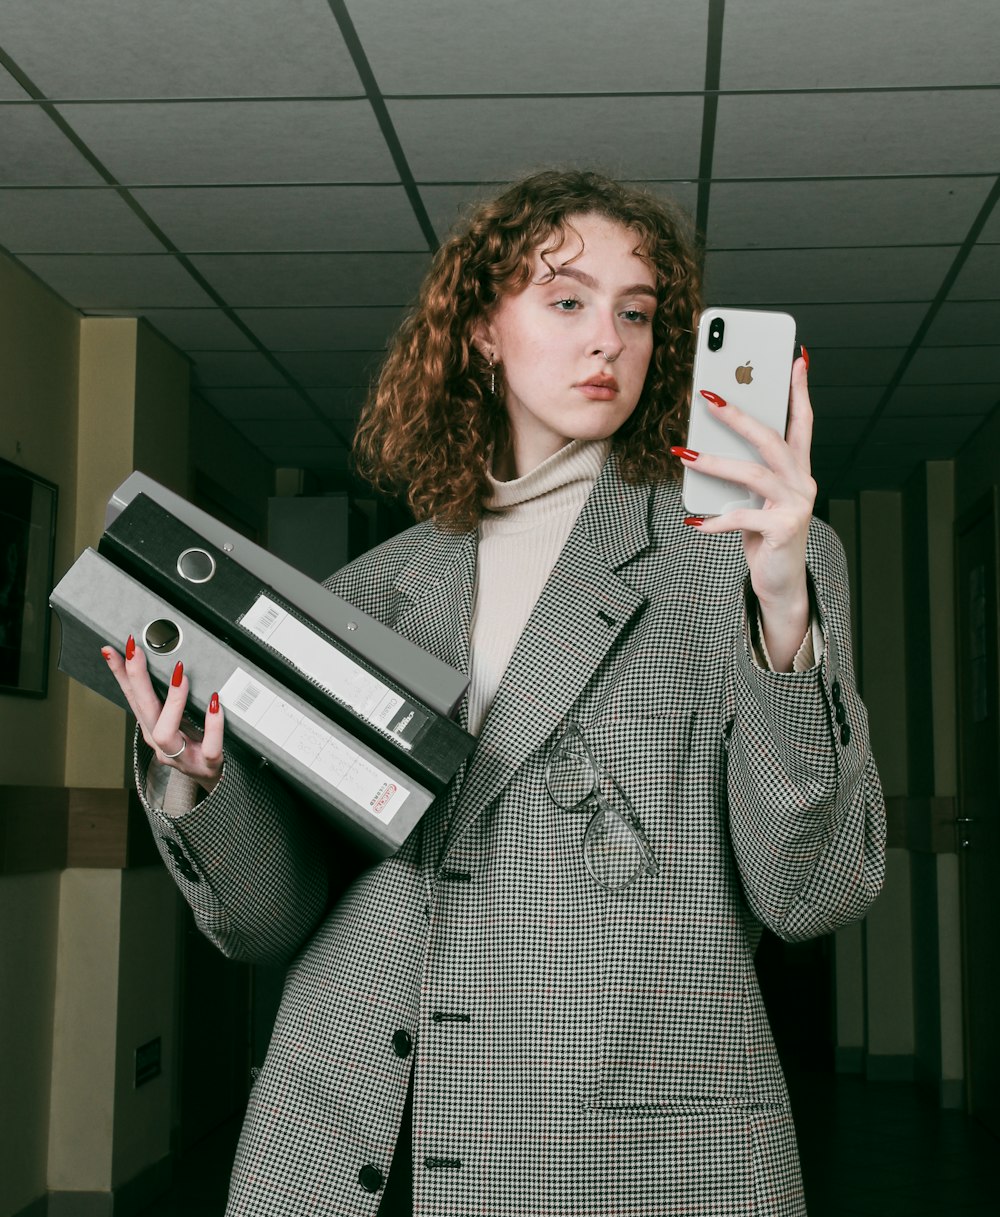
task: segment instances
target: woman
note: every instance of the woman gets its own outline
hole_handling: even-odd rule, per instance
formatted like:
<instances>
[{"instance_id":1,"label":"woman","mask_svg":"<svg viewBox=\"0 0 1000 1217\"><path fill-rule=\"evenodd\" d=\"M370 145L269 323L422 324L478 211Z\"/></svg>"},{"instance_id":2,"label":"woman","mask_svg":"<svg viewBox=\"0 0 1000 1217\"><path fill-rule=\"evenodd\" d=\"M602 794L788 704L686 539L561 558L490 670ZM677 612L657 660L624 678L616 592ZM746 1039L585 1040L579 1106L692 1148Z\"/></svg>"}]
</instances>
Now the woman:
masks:
<instances>
[{"instance_id":1,"label":"woman","mask_svg":"<svg viewBox=\"0 0 1000 1217\"><path fill-rule=\"evenodd\" d=\"M511 187L441 249L389 357L358 432L359 463L375 481L405 487L420 524L349 565L329 582L334 591L472 676L462 720L479 739L474 756L395 857L364 873L331 909L319 823L237 748L223 750L223 714L213 698L201 744L179 731L188 682L180 668L162 708L131 639L126 659L105 651L141 725L136 777L165 858L205 932L232 957L293 961L267 1061L252 1095L230 1192L230 1214L769 1214L805 1212L787 1096L755 980L752 957L763 924L790 940L823 933L864 914L882 883L885 814L851 667L844 558L829 529L812 520L806 354L794 365L786 438L721 403L709 408L761 450L762 465L741 465L681 449L698 295L696 269L673 215L658 202L590 173L543 173ZM684 518L676 476L682 463L754 487L768 505L703 521Z\"/></svg>"}]
</instances>

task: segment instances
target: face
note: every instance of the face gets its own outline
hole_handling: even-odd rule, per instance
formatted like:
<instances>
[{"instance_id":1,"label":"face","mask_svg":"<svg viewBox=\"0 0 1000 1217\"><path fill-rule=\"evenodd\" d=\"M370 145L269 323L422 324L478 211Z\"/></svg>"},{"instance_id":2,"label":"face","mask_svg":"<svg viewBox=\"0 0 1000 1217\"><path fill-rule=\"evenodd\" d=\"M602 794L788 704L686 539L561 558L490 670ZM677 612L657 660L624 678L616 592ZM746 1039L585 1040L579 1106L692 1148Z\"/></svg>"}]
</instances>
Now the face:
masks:
<instances>
[{"instance_id":1,"label":"face","mask_svg":"<svg viewBox=\"0 0 1000 1217\"><path fill-rule=\"evenodd\" d=\"M537 251L531 281L522 292L502 297L480 335L480 350L501 366L512 442L508 453L498 453L494 473L502 477L522 476L573 439L608 439L631 415L641 394L652 352L652 320L656 305L655 275L650 267L634 252L637 236L620 224L600 216L587 214L573 218L562 246L544 261Z\"/></svg>"}]
</instances>

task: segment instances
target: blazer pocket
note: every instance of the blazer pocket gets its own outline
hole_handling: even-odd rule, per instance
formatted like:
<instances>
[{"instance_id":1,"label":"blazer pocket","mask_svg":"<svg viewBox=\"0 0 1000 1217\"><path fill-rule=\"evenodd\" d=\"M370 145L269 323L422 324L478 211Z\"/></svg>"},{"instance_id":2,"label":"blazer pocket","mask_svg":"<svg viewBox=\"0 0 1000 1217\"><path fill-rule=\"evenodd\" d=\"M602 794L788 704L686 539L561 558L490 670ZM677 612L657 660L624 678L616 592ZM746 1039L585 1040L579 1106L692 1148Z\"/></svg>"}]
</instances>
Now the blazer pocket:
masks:
<instances>
[{"instance_id":1,"label":"blazer pocket","mask_svg":"<svg viewBox=\"0 0 1000 1217\"><path fill-rule=\"evenodd\" d=\"M613 720L602 719L586 732L597 761L613 775L632 802L657 864L657 874L643 874L621 891L603 893L596 1071L589 1107L606 1109L730 1105L747 1094L744 1037L746 968L752 967L745 940L739 893L727 837L723 771L723 742L712 715L692 711Z\"/></svg>"}]
</instances>

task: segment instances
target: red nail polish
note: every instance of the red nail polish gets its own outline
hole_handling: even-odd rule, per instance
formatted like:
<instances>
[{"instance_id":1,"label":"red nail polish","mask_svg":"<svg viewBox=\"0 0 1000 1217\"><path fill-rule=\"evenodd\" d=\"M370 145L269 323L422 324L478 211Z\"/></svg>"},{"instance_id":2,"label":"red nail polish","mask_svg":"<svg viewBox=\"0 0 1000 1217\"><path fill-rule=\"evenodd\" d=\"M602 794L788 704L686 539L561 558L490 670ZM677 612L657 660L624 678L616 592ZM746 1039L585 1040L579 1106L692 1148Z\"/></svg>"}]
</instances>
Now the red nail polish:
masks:
<instances>
[{"instance_id":1,"label":"red nail polish","mask_svg":"<svg viewBox=\"0 0 1000 1217\"><path fill-rule=\"evenodd\" d=\"M209 713L216 714L219 712L220 705L219 700L219 696L217 692L213 692L210 699L209 706Z\"/></svg>"},{"instance_id":2,"label":"red nail polish","mask_svg":"<svg viewBox=\"0 0 1000 1217\"><path fill-rule=\"evenodd\" d=\"M682 459L690 461L694 461L700 456L698 452L684 447L674 446L669 449L672 454Z\"/></svg>"},{"instance_id":3,"label":"red nail polish","mask_svg":"<svg viewBox=\"0 0 1000 1217\"><path fill-rule=\"evenodd\" d=\"M183 667L183 662L178 661L173 672L171 680L171 684L174 688L179 687L182 681L184 668Z\"/></svg>"},{"instance_id":4,"label":"red nail polish","mask_svg":"<svg viewBox=\"0 0 1000 1217\"><path fill-rule=\"evenodd\" d=\"M709 401L719 407L723 407L727 405L727 401L716 393L705 390L700 390L700 394Z\"/></svg>"},{"instance_id":5,"label":"red nail polish","mask_svg":"<svg viewBox=\"0 0 1000 1217\"><path fill-rule=\"evenodd\" d=\"M136 644L133 636L130 634L127 640L125 650L125 658L127 662L134 657Z\"/></svg>"},{"instance_id":6,"label":"red nail polish","mask_svg":"<svg viewBox=\"0 0 1000 1217\"><path fill-rule=\"evenodd\" d=\"M808 372L810 363L810 360L808 352L805 346L800 344L801 356L805 364L806 371Z\"/></svg>"},{"instance_id":7,"label":"red nail polish","mask_svg":"<svg viewBox=\"0 0 1000 1217\"><path fill-rule=\"evenodd\" d=\"M693 516L684 518L683 523L688 526L695 527L700 527L704 524L704 519L700 517Z\"/></svg>"},{"instance_id":8,"label":"red nail polish","mask_svg":"<svg viewBox=\"0 0 1000 1217\"><path fill-rule=\"evenodd\" d=\"M110 662L110 652L107 648L102 648L101 653L107 662Z\"/></svg>"}]
</instances>

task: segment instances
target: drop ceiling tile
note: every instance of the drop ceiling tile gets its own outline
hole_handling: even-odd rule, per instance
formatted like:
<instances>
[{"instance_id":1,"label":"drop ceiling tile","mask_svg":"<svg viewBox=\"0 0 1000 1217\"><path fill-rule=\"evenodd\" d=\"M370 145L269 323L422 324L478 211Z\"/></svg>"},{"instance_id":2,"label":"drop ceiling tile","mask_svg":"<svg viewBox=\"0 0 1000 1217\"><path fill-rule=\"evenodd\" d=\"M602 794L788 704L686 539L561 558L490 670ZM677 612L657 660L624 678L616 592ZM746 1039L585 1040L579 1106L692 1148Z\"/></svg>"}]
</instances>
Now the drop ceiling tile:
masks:
<instances>
[{"instance_id":1,"label":"drop ceiling tile","mask_svg":"<svg viewBox=\"0 0 1000 1217\"><path fill-rule=\"evenodd\" d=\"M268 420L277 430L285 419L315 419L317 413L303 397L290 387L255 387L233 388L209 387L200 390L203 397L231 422L246 420Z\"/></svg>"},{"instance_id":2,"label":"drop ceiling tile","mask_svg":"<svg viewBox=\"0 0 1000 1217\"><path fill-rule=\"evenodd\" d=\"M1000 382L1000 345L983 346L934 347L921 349L916 352L903 377L903 384L931 384L952 385L968 383Z\"/></svg>"},{"instance_id":3,"label":"drop ceiling tile","mask_svg":"<svg viewBox=\"0 0 1000 1217\"><path fill-rule=\"evenodd\" d=\"M0 100L27 100L29 95L17 82L11 74L4 68L0 66Z\"/></svg>"},{"instance_id":4,"label":"drop ceiling tile","mask_svg":"<svg viewBox=\"0 0 1000 1217\"><path fill-rule=\"evenodd\" d=\"M1000 142L1000 89L984 91L787 94L722 96L719 100L713 172L716 177L840 176L854 174L915 174L996 173L996 149Z\"/></svg>"},{"instance_id":5,"label":"drop ceiling tile","mask_svg":"<svg viewBox=\"0 0 1000 1217\"><path fill-rule=\"evenodd\" d=\"M748 3L729 4L725 11L721 80L723 88L767 88L778 82L786 88L983 84L996 81L996 51L1000 41L1000 10L994 0L951 0L947 3L915 3L911 0L882 0L875 6L867 0L837 0L836 4L804 3L799 0L769 0L768 4Z\"/></svg>"},{"instance_id":6,"label":"drop ceiling tile","mask_svg":"<svg viewBox=\"0 0 1000 1217\"><path fill-rule=\"evenodd\" d=\"M40 108L32 105L0 104L0 185L104 185L97 172L59 130Z\"/></svg>"},{"instance_id":7,"label":"drop ceiling tile","mask_svg":"<svg viewBox=\"0 0 1000 1217\"><path fill-rule=\"evenodd\" d=\"M961 303L950 301L943 304L933 320L925 338L924 346L949 345L974 345L985 344L995 341L1000 333L1000 300Z\"/></svg>"},{"instance_id":8,"label":"drop ceiling tile","mask_svg":"<svg viewBox=\"0 0 1000 1217\"><path fill-rule=\"evenodd\" d=\"M429 255L412 253L376 254L340 254L285 254L265 255L243 254L193 255L191 261L231 306L240 308L294 306L363 306L371 304L385 307L406 304L415 296L418 285L430 262Z\"/></svg>"},{"instance_id":9,"label":"drop ceiling tile","mask_svg":"<svg viewBox=\"0 0 1000 1217\"><path fill-rule=\"evenodd\" d=\"M436 233L441 241L463 224L474 205L497 197L509 183L493 182L479 182L443 185L426 184L419 187L422 199ZM690 216L697 207L697 185L693 182L685 180L674 182L633 181L626 184L646 190L654 196L679 205Z\"/></svg>"},{"instance_id":10,"label":"drop ceiling tile","mask_svg":"<svg viewBox=\"0 0 1000 1217\"><path fill-rule=\"evenodd\" d=\"M68 189L0 189L0 243L13 253L89 253L162 252L162 245L115 191L110 189Z\"/></svg>"},{"instance_id":11,"label":"drop ceiling tile","mask_svg":"<svg viewBox=\"0 0 1000 1217\"><path fill-rule=\"evenodd\" d=\"M27 255L20 260L70 304L82 310L141 310L146 307L205 306L211 303L209 297L175 259L168 255L137 255Z\"/></svg>"},{"instance_id":12,"label":"drop ceiling tile","mask_svg":"<svg viewBox=\"0 0 1000 1217\"><path fill-rule=\"evenodd\" d=\"M188 352L227 350L252 350L251 342L220 308L191 308L187 309L143 309L143 316L164 336L181 349Z\"/></svg>"},{"instance_id":13,"label":"drop ceiling tile","mask_svg":"<svg viewBox=\"0 0 1000 1217\"><path fill-rule=\"evenodd\" d=\"M1000 403L1000 379L992 383L956 385L899 385L888 401L885 411L886 415L923 415L944 417L951 414L971 414L986 415Z\"/></svg>"},{"instance_id":14,"label":"drop ceiling tile","mask_svg":"<svg viewBox=\"0 0 1000 1217\"><path fill-rule=\"evenodd\" d=\"M298 382L308 388L343 388L368 385L375 377L384 357L384 351L311 352L284 352L280 360Z\"/></svg>"},{"instance_id":15,"label":"drop ceiling tile","mask_svg":"<svg viewBox=\"0 0 1000 1217\"><path fill-rule=\"evenodd\" d=\"M825 385L838 386L873 386L887 384L897 369L905 353L905 348L861 347L857 348L834 348L818 350L810 364L810 384L814 391Z\"/></svg>"},{"instance_id":16,"label":"drop ceiling tile","mask_svg":"<svg viewBox=\"0 0 1000 1217\"><path fill-rule=\"evenodd\" d=\"M659 0L635 0L627 5L588 4L582 7L539 3L535 0L507 0L502 4L470 4L465 0L438 0L433 4L414 4L408 0L368 0L352 6L352 18L383 93L628 92L703 88L707 29L706 6L699 0L676 0L668 5Z\"/></svg>"},{"instance_id":17,"label":"drop ceiling tile","mask_svg":"<svg viewBox=\"0 0 1000 1217\"><path fill-rule=\"evenodd\" d=\"M863 416L853 417L836 417L819 415L814 421L813 443L816 448L822 448L824 444L847 445L854 442L861 435L868 423L868 418Z\"/></svg>"},{"instance_id":18,"label":"drop ceiling tile","mask_svg":"<svg viewBox=\"0 0 1000 1217\"><path fill-rule=\"evenodd\" d=\"M985 224L983 229L980 234L979 243L983 244L994 243L992 244L1000 243L1000 205L994 203L991 213Z\"/></svg>"},{"instance_id":19,"label":"drop ceiling tile","mask_svg":"<svg viewBox=\"0 0 1000 1217\"><path fill-rule=\"evenodd\" d=\"M922 445L923 459L949 459L982 423L982 415L971 415L947 414L936 418L891 416L881 418L872 430L871 443L903 446Z\"/></svg>"},{"instance_id":20,"label":"drop ceiling tile","mask_svg":"<svg viewBox=\"0 0 1000 1217\"><path fill-rule=\"evenodd\" d=\"M364 385L325 390L319 389L309 390L315 396L324 415L330 418L337 424L348 427L351 432L368 395L368 389Z\"/></svg>"},{"instance_id":21,"label":"drop ceiling tile","mask_svg":"<svg viewBox=\"0 0 1000 1217\"><path fill-rule=\"evenodd\" d=\"M238 314L260 340L273 351L298 351L378 349L383 347L397 328L405 313L401 307L381 308L368 306L331 308L240 309Z\"/></svg>"},{"instance_id":22,"label":"drop ceiling tile","mask_svg":"<svg viewBox=\"0 0 1000 1217\"><path fill-rule=\"evenodd\" d=\"M596 168L619 178L697 178L699 158L702 100L695 97L582 98L389 101L390 114L414 177L421 182L509 181L555 161Z\"/></svg>"},{"instance_id":23,"label":"drop ceiling tile","mask_svg":"<svg viewBox=\"0 0 1000 1217\"><path fill-rule=\"evenodd\" d=\"M859 416L869 417L880 401L883 391L882 386L852 386L844 387L824 386L818 387L810 386L810 397L815 415L819 417L834 417L843 418Z\"/></svg>"},{"instance_id":24,"label":"drop ceiling tile","mask_svg":"<svg viewBox=\"0 0 1000 1217\"><path fill-rule=\"evenodd\" d=\"M965 299L984 300L996 299L997 286L1000 281L1000 245L977 245L971 252L959 273L950 293L949 300L961 300Z\"/></svg>"},{"instance_id":25,"label":"drop ceiling tile","mask_svg":"<svg viewBox=\"0 0 1000 1217\"><path fill-rule=\"evenodd\" d=\"M907 346L927 312L928 304L920 302L900 304L797 304L794 309L798 335L813 357L819 359L822 347Z\"/></svg>"},{"instance_id":26,"label":"drop ceiling tile","mask_svg":"<svg viewBox=\"0 0 1000 1217\"><path fill-rule=\"evenodd\" d=\"M331 424L318 419L283 419L279 421L243 419L240 424L240 429L255 445L264 449L270 449L282 446L317 446L338 445L341 441Z\"/></svg>"},{"instance_id":27,"label":"drop ceiling tile","mask_svg":"<svg viewBox=\"0 0 1000 1217\"><path fill-rule=\"evenodd\" d=\"M756 248L947 244L961 244L992 186L992 178L922 178L817 181L715 182L711 189L708 228L708 248Z\"/></svg>"},{"instance_id":28,"label":"drop ceiling tile","mask_svg":"<svg viewBox=\"0 0 1000 1217\"><path fill-rule=\"evenodd\" d=\"M834 250L710 251L706 257L706 299L731 305L782 304L795 314L794 304L803 303L894 301L928 301L934 297L956 254L955 248L911 247L854 251Z\"/></svg>"},{"instance_id":29,"label":"drop ceiling tile","mask_svg":"<svg viewBox=\"0 0 1000 1217\"><path fill-rule=\"evenodd\" d=\"M180 184L353 182L397 182L398 176L368 101L268 101L168 102L60 105L58 110L119 182L130 185Z\"/></svg>"},{"instance_id":30,"label":"drop ceiling tile","mask_svg":"<svg viewBox=\"0 0 1000 1217\"><path fill-rule=\"evenodd\" d=\"M297 186L157 188L133 190L135 198L177 247L187 252L386 250L427 250L427 245L402 185L383 186Z\"/></svg>"},{"instance_id":31,"label":"drop ceiling tile","mask_svg":"<svg viewBox=\"0 0 1000 1217\"><path fill-rule=\"evenodd\" d=\"M280 387L287 385L287 377L258 351L231 352L227 351L203 351L192 354L195 381L202 387Z\"/></svg>"},{"instance_id":32,"label":"drop ceiling tile","mask_svg":"<svg viewBox=\"0 0 1000 1217\"><path fill-rule=\"evenodd\" d=\"M86 4L45 3L38 0L3 0L3 44L8 53L49 97L108 98L318 95L363 91L327 0L239 0L238 5L169 3L137 4L132 0L87 0Z\"/></svg>"},{"instance_id":33,"label":"drop ceiling tile","mask_svg":"<svg viewBox=\"0 0 1000 1217\"><path fill-rule=\"evenodd\" d=\"M867 442L853 462L859 471L871 468L895 467L908 473L920 462L932 459L942 459L941 454L934 451L932 444L922 440L911 442Z\"/></svg>"}]
</instances>

